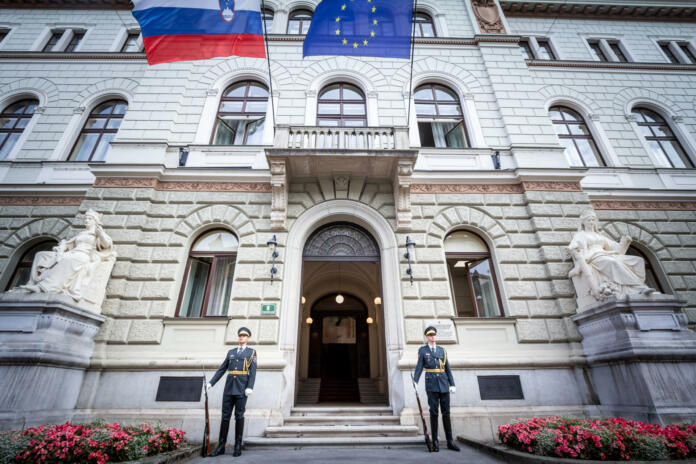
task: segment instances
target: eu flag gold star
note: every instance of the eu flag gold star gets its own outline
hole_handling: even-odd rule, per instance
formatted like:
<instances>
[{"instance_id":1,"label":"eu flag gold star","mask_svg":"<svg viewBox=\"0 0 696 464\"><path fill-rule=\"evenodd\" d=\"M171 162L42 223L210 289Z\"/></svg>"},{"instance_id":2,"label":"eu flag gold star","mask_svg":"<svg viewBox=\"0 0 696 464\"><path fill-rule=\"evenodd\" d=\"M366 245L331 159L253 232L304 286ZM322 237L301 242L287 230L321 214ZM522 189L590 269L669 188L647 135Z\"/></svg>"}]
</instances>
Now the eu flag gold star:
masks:
<instances>
[{"instance_id":1,"label":"eu flag gold star","mask_svg":"<svg viewBox=\"0 0 696 464\"><path fill-rule=\"evenodd\" d=\"M347 39L344 38L342 41L343 46L344 45L347 45L348 42Z\"/></svg>"},{"instance_id":2,"label":"eu flag gold star","mask_svg":"<svg viewBox=\"0 0 696 464\"><path fill-rule=\"evenodd\" d=\"M341 33L340 29L336 29L335 32L336 35L340 35L340 31Z\"/></svg>"},{"instance_id":3,"label":"eu flag gold star","mask_svg":"<svg viewBox=\"0 0 696 464\"><path fill-rule=\"evenodd\" d=\"M347 4L343 4L341 7L341 10L345 10L347 6L345 5Z\"/></svg>"},{"instance_id":4,"label":"eu flag gold star","mask_svg":"<svg viewBox=\"0 0 696 464\"><path fill-rule=\"evenodd\" d=\"M370 32L370 37L375 37L375 32L373 31Z\"/></svg>"},{"instance_id":5,"label":"eu flag gold star","mask_svg":"<svg viewBox=\"0 0 696 464\"><path fill-rule=\"evenodd\" d=\"M366 38L364 41L363 39L363 43L366 47L368 45L368 41Z\"/></svg>"},{"instance_id":6,"label":"eu flag gold star","mask_svg":"<svg viewBox=\"0 0 696 464\"><path fill-rule=\"evenodd\" d=\"M377 25L378 24L378 20L376 19L374 19L373 22L374 25Z\"/></svg>"},{"instance_id":7,"label":"eu flag gold star","mask_svg":"<svg viewBox=\"0 0 696 464\"><path fill-rule=\"evenodd\" d=\"M372 13L376 12L376 7L372 7L372 10L371 8Z\"/></svg>"},{"instance_id":8,"label":"eu flag gold star","mask_svg":"<svg viewBox=\"0 0 696 464\"><path fill-rule=\"evenodd\" d=\"M338 17L336 17L335 22L340 22L341 19L340 16Z\"/></svg>"},{"instance_id":9,"label":"eu flag gold star","mask_svg":"<svg viewBox=\"0 0 696 464\"><path fill-rule=\"evenodd\" d=\"M357 42L354 42L353 44L353 48L357 49L359 45Z\"/></svg>"}]
</instances>

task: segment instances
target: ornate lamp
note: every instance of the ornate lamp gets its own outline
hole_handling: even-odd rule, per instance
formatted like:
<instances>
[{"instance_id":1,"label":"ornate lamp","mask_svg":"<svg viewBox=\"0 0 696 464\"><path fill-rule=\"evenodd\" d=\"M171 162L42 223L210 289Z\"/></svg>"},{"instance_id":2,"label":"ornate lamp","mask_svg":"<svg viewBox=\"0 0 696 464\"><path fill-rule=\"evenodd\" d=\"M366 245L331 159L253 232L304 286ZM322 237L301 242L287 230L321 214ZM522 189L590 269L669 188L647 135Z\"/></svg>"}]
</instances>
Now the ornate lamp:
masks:
<instances>
[{"instance_id":1,"label":"ornate lamp","mask_svg":"<svg viewBox=\"0 0 696 464\"><path fill-rule=\"evenodd\" d=\"M413 285L413 273L411 265L411 250L415 248L416 243L411 241L408 235L406 241L405 247L406 245L406 252L404 256L408 261L408 268L406 271L407 275L409 275L410 279L410 284Z\"/></svg>"},{"instance_id":2,"label":"ornate lamp","mask_svg":"<svg viewBox=\"0 0 696 464\"><path fill-rule=\"evenodd\" d=\"M271 240L268 241L267 244L268 247L272 247L272 266L270 270L271 282L271 286L273 283L274 276L278 271L275 265L276 259L279 255L277 251L277 244L276 235L274 234Z\"/></svg>"}]
</instances>

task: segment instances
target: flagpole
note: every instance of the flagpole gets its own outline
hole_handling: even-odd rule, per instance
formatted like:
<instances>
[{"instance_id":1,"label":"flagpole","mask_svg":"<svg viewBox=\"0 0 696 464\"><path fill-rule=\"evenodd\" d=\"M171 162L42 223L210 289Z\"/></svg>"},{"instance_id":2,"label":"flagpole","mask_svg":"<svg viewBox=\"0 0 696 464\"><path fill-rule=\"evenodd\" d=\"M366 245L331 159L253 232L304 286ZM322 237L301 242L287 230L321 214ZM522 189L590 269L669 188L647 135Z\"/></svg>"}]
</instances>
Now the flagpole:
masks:
<instances>
[{"instance_id":1,"label":"flagpole","mask_svg":"<svg viewBox=\"0 0 696 464\"><path fill-rule=\"evenodd\" d=\"M412 18L411 52L410 74L409 89L409 96L407 118L407 127L410 128L410 111L413 91L412 87L413 75L414 60L415 38L415 29L416 25L415 18L417 11L417 6L418 0L415 0L413 9Z\"/></svg>"},{"instance_id":2,"label":"flagpole","mask_svg":"<svg viewBox=\"0 0 696 464\"><path fill-rule=\"evenodd\" d=\"M266 22L264 16L266 10L264 0L261 0L261 19L263 26L265 47L268 67L269 81L270 97L272 114L273 124L273 132L275 137L275 132L276 122L274 106L273 94L272 77L270 61L269 47L268 42L268 36L266 28Z\"/></svg>"}]
</instances>

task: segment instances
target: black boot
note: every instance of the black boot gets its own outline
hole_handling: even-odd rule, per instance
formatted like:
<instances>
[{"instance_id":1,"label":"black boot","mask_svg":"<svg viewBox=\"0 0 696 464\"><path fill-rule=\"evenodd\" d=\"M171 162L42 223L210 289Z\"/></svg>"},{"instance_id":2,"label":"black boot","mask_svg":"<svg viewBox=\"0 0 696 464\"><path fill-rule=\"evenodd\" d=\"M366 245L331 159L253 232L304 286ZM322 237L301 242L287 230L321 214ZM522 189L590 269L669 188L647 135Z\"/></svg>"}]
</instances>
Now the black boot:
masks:
<instances>
[{"instance_id":1,"label":"black boot","mask_svg":"<svg viewBox=\"0 0 696 464\"><path fill-rule=\"evenodd\" d=\"M243 434L244 426L244 418L235 420L235 440L233 456L236 457L240 456L242 454L241 451Z\"/></svg>"},{"instance_id":2,"label":"black boot","mask_svg":"<svg viewBox=\"0 0 696 464\"><path fill-rule=\"evenodd\" d=\"M431 429L431 433L433 449L433 452L439 452L438 431L438 417L436 416L432 416L430 417Z\"/></svg>"},{"instance_id":3,"label":"black boot","mask_svg":"<svg viewBox=\"0 0 696 464\"><path fill-rule=\"evenodd\" d=\"M445 432L447 443L447 448L451 450L459 452L460 448L456 445L453 439L451 423L449 415L442 414L443 425Z\"/></svg>"},{"instance_id":4,"label":"black boot","mask_svg":"<svg viewBox=\"0 0 696 464\"><path fill-rule=\"evenodd\" d=\"M209 455L213 457L224 454L230 422L229 420L221 420L219 439L217 448Z\"/></svg>"}]
</instances>

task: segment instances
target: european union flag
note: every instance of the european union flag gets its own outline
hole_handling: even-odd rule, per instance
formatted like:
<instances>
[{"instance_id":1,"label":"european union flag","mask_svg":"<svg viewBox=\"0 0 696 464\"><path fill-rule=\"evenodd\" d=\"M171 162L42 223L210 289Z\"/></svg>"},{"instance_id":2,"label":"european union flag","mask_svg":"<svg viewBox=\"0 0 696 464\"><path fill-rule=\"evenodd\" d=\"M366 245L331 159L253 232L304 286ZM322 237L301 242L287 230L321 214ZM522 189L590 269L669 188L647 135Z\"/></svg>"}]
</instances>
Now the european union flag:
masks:
<instances>
[{"instance_id":1,"label":"european union flag","mask_svg":"<svg viewBox=\"0 0 696 464\"><path fill-rule=\"evenodd\" d=\"M304 56L327 55L368 56L394 58L410 58L411 33L412 29L412 0L323 0L315 10L309 30L304 41Z\"/></svg>"}]
</instances>

